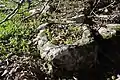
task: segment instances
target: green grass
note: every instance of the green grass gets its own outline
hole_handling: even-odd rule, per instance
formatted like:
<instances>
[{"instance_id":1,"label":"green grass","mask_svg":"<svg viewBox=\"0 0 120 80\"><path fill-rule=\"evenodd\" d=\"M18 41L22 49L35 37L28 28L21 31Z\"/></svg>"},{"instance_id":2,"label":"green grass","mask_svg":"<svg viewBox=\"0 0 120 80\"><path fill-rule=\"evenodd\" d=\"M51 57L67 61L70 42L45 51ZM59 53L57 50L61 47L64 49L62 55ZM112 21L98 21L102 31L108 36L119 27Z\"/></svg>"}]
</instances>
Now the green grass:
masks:
<instances>
[{"instance_id":1,"label":"green grass","mask_svg":"<svg viewBox=\"0 0 120 80\"><path fill-rule=\"evenodd\" d=\"M13 53L17 54L20 53L24 53L22 52L26 53L27 53L27 52L29 49L29 45L27 44L30 39L30 35L32 34L32 29L31 28L27 28L26 26L26 28L21 25L21 26L13 24L11 21L9 21L5 23L2 25L0 25L0 47L1 51L0 49L0 55L3 55L0 57L2 57L12 52Z\"/></svg>"},{"instance_id":2,"label":"green grass","mask_svg":"<svg viewBox=\"0 0 120 80\"><path fill-rule=\"evenodd\" d=\"M6 58L8 54L13 53L17 55L21 54L22 53L30 53L31 49L31 47L28 43L31 39L31 37L35 30L35 26L36 28L40 23L41 22L34 19L31 19L24 22L20 21L24 18L23 17L29 16L27 15L31 15L27 12L23 12L23 10L26 10L28 5L28 4L25 3L22 7L22 9L21 7L18 13L20 14L17 14L9 20L5 22L2 24L0 24L0 60L2 60ZM15 3L10 2L6 0L3 0L2 3L3 4L4 4L9 8L15 8L16 4L15 6ZM12 11L8 11L7 13L5 13L1 11L0 10L0 22L9 14L6 14L11 12ZM6 4L9 3L10 3L10 5ZM1 10L1 7L0 9Z\"/></svg>"}]
</instances>

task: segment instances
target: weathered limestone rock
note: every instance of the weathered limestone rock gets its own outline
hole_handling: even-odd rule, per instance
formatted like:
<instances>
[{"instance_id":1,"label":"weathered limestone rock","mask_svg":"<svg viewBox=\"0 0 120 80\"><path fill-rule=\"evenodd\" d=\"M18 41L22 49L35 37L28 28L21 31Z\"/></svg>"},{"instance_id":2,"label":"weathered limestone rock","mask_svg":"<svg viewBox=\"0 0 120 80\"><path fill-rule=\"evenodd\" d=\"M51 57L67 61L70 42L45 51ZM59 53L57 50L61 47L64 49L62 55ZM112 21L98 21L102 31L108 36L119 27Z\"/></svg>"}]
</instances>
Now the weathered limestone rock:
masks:
<instances>
[{"instance_id":1,"label":"weathered limestone rock","mask_svg":"<svg viewBox=\"0 0 120 80\"><path fill-rule=\"evenodd\" d=\"M46 62L50 62L48 63L46 63L50 66L54 67L59 68L59 70L65 69L67 71L72 71L76 70L75 71L80 69L81 68L86 68L86 67L88 68L92 66L92 65L95 61L95 47L96 47L93 42L92 38L90 38L90 31L86 28L88 27L83 26L83 29L84 31L81 39L72 44L64 45L63 44L59 45L52 44L47 38L47 36L48 35L44 34L44 30L46 29L40 30L40 34L39 32L37 39L38 39L38 49L40 50L40 54L41 58L45 60ZM51 68L47 67L49 68L47 73L48 74L52 73L53 71L54 73L54 69L50 67ZM45 67L44 69L46 69Z\"/></svg>"},{"instance_id":2,"label":"weathered limestone rock","mask_svg":"<svg viewBox=\"0 0 120 80\"><path fill-rule=\"evenodd\" d=\"M99 31L100 35L101 34L104 39L108 39L112 37L112 36L116 34L116 30L108 28L101 27L98 31Z\"/></svg>"},{"instance_id":3,"label":"weathered limestone rock","mask_svg":"<svg viewBox=\"0 0 120 80\"><path fill-rule=\"evenodd\" d=\"M81 46L87 44L91 43L92 41L93 43L93 37L91 37L91 34L89 29L85 26L82 27L82 28L84 32L83 31L82 38L79 40L78 40L73 44L78 45L80 46L81 44Z\"/></svg>"},{"instance_id":4,"label":"weathered limestone rock","mask_svg":"<svg viewBox=\"0 0 120 80\"><path fill-rule=\"evenodd\" d=\"M67 45L63 44L58 45L51 43L52 42L48 39L48 35L45 34L45 28L41 29L40 28L40 32L37 37L38 41L37 40L38 44L38 48L40 51L40 55L42 59L44 59L47 66L48 67L44 67L41 69L45 71L45 73L50 74L54 72L57 76L58 73L58 76L62 75L61 73L72 71L74 74L74 71L78 71L80 69L85 69L92 68L96 63L97 54L98 46L95 42L94 44L94 39L95 38L91 37L91 33L89 29L85 26L82 26L82 32L83 30L82 38L78 40L72 44L65 44ZM116 34L116 30L113 29L108 27L106 28L101 27L98 32L102 35L104 39L108 39L112 37L112 36ZM45 24L44 28L46 26Z\"/></svg>"}]
</instances>

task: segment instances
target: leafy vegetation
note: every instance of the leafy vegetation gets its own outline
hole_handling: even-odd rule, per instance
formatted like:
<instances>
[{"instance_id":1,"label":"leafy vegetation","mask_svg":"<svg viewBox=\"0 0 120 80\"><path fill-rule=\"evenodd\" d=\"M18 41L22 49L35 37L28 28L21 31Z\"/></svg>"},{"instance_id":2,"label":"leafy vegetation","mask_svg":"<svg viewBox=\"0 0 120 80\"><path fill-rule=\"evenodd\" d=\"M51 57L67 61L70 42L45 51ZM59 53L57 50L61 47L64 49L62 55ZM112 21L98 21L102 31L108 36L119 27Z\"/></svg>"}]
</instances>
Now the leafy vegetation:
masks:
<instances>
[{"instance_id":1,"label":"leafy vegetation","mask_svg":"<svg viewBox=\"0 0 120 80\"><path fill-rule=\"evenodd\" d=\"M9 53L13 53L17 55L21 54L22 52L22 54L29 53L30 49L30 47L28 43L30 40L33 33L34 35L34 27L36 27L38 22L35 22L34 19L32 19L26 22L21 22L21 20L22 18L27 16L30 15L28 12L23 12L23 10L26 10L28 6L28 4L24 4L21 9L17 12L21 14L16 14L14 17L7 21L2 24L0 24L0 58L1 60L6 58L6 57ZM15 6L15 2L13 5L13 2L5 1L1 2L4 3L5 6L9 8L14 8ZM7 12L9 13L6 13L3 11L0 11L0 21L2 21L11 11L8 10ZM7 5L7 3L10 3L10 5ZM1 7L0 9L1 10Z\"/></svg>"},{"instance_id":2,"label":"leafy vegetation","mask_svg":"<svg viewBox=\"0 0 120 80\"><path fill-rule=\"evenodd\" d=\"M58 25L51 25L53 26L48 26L50 27L46 29L43 33L47 35L48 38L51 43L56 45L63 44L72 44L78 40L81 39L82 31L81 26L76 26L68 25L70 26L64 25L59 25L59 27L56 26Z\"/></svg>"}]
</instances>

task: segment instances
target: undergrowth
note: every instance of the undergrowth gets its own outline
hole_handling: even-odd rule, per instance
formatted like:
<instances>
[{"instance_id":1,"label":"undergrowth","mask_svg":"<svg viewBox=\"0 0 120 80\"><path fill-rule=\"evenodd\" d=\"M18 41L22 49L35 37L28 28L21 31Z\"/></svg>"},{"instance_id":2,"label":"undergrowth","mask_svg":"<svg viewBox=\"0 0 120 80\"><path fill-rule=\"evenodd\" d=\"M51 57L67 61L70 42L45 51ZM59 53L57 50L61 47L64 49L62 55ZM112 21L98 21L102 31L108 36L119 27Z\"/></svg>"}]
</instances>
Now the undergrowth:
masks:
<instances>
[{"instance_id":1,"label":"undergrowth","mask_svg":"<svg viewBox=\"0 0 120 80\"><path fill-rule=\"evenodd\" d=\"M1 24L0 25L0 60L2 60L6 58L7 58L7 56L11 53L12 53L16 55L28 53L30 53L30 45L28 44L32 38L33 35L35 30L35 26L36 28L40 22L34 19L28 20L27 21L23 21L21 22L22 19L27 16L30 15L29 12L25 11L24 13L24 10L27 10L28 4L25 3L20 9L17 14L14 15L16 16L14 16L9 20ZM0 23L3 19L7 18L5 17L12 11L8 10L7 12L3 11L3 8L0 8L1 12L0 10ZM8 8L13 8L14 10L15 6L15 2L13 5L13 2L6 1L1 1L0 3L4 5ZM10 3L10 5L6 5L6 3L10 2L8 3Z\"/></svg>"}]
</instances>

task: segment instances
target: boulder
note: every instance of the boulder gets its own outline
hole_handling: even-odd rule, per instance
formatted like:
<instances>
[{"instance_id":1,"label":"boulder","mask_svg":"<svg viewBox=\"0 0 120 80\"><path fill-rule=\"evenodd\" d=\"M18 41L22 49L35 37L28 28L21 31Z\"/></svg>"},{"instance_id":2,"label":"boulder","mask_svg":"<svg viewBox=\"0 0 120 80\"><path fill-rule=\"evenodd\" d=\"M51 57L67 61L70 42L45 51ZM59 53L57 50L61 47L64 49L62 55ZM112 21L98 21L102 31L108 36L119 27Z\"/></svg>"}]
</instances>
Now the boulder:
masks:
<instances>
[{"instance_id":1,"label":"boulder","mask_svg":"<svg viewBox=\"0 0 120 80\"><path fill-rule=\"evenodd\" d=\"M61 76L65 76L69 74L73 74L80 70L85 70L92 69L94 67L99 63L98 60L99 59L98 54L101 54L105 56L104 53L108 55L107 56L107 58L111 58L111 60L115 57L111 57L113 53L114 49L113 51L111 51L110 57L108 54L110 52L106 50L108 48L106 47L105 46L109 46L111 45L109 39L112 39L114 35L115 37L116 31L117 30L110 28L112 27L106 27L108 28L101 27L98 31L100 35L102 35L103 38L103 43L100 44L102 45L100 45L94 41L94 37L92 37L91 33L87 26L80 26L83 28L81 28L83 32L82 37L71 44L56 44L58 45L51 43L52 42L48 39L48 35L45 34L45 28L41 29L38 35L36 41L37 39L38 44L37 45L38 50L40 50L40 55L43 60L45 60L45 64L48 66L42 68L43 72L44 70L46 74L53 74L60 77ZM106 42L105 44L104 42L105 40ZM113 60L117 60L119 59L115 59ZM104 43L104 48L103 46L103 45ZM45 27L48 28L50 27ZM101 57L100 60L101 62ZM114 46L116 46L115 44ZM101 52L102 50L102 54ZM105 53L106 52L108 53Z\"/></svg>"}]
</instances>

